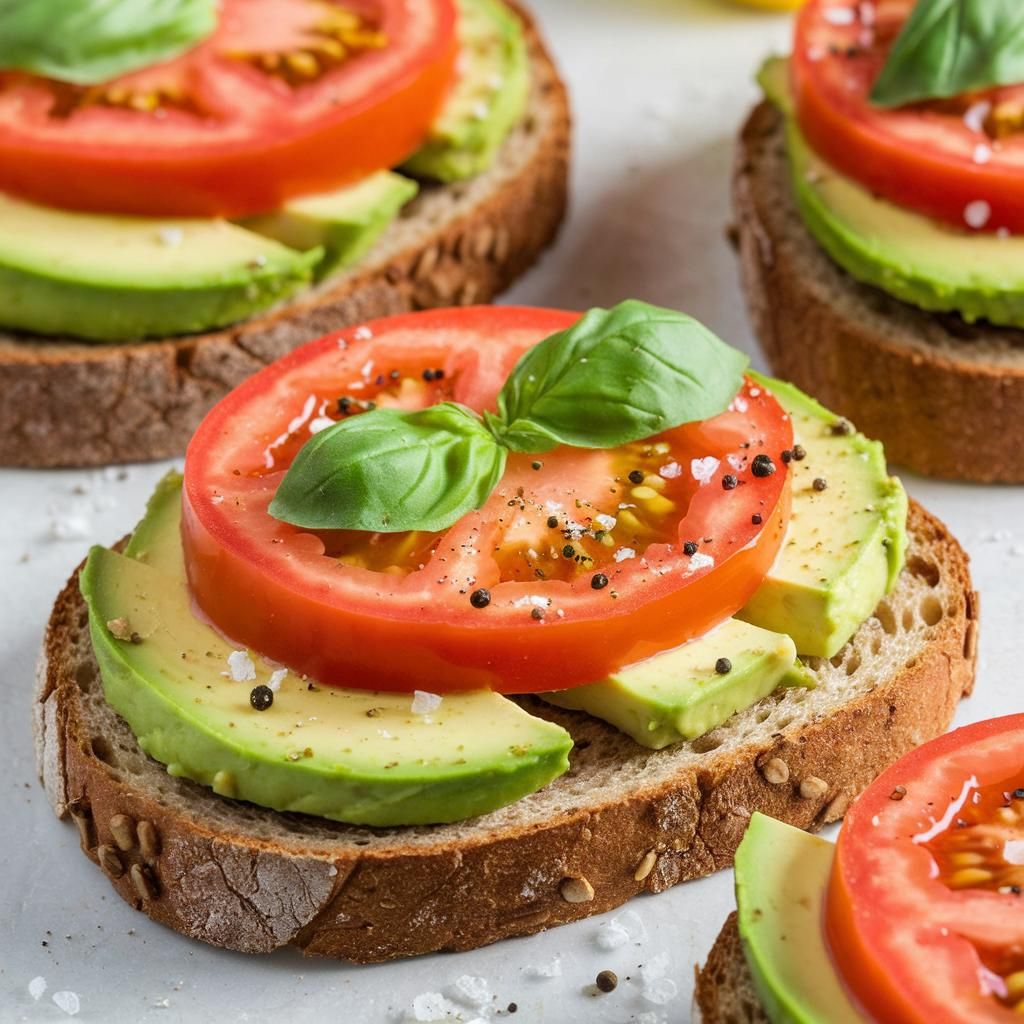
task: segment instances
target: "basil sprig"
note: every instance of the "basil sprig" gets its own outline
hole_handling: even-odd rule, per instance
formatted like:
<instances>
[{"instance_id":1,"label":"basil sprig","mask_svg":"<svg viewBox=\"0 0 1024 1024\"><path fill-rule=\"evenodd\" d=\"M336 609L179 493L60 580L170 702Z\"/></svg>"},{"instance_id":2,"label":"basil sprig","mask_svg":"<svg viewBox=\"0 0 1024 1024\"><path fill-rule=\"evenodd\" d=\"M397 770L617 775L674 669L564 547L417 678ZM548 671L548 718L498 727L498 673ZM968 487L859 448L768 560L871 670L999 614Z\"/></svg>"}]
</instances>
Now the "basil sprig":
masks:
<instances>
[{"instance_id":1,"label":"basil sprig","mask_svg":"<svg viewBox=\"0 0 1024 1024\"><path fill-rule=\"evenodd\" d=\"M1024 4L1019 0L919 0L893 45L884 68L874 84L870 97L875 106L894 107L925 100L946 98L981 89L1024 82Z\"/></svg>"},{"instance_id":2,"label":"basil sprig","mask_svg":"<svg viewBox=\"0 0 1024 1024\"><path fill-rule=\"evenodd\" d=\"M387 531L444 530L468 512L483 505L502 476L508 452L543 453L561 444L585 448L611 448L724 412L739 389L748 359L687 315L629 300L610 310L592 309L572 327L547 338L521 356L498 396L497 411L480 417L464 406L448 402L415 413L379 408L337 423L315 435L303 446L279 487L268 509L273 517L303 528Z\"/></svg>"},{"instance_id":3,"label":"basil sprig","mask_svg":"<svg viewBox=\"0 0 1024 1024\"><path fill-rule=\"evenodd\" d=\"M16 69L78 85L95 85L171 58L204 40L217 26L217 0L0 0L0 70Z\"/></svg>"}]
</instances>

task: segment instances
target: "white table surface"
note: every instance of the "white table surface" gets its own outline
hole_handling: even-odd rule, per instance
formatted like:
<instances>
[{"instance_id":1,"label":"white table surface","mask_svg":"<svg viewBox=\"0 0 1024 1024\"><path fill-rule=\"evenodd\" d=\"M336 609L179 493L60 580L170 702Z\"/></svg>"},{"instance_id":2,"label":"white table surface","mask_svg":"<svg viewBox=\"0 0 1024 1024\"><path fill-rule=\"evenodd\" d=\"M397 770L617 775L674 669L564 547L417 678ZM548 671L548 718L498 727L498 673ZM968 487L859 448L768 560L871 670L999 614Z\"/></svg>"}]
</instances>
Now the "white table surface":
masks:
<instances>
[{"instance_id":1,"label":"white table surface","mask_svg":"<svg viewBox=\"0 0 1024 1024\"><path fill-rule=\"evenodd\" d=\"M372 1023L413 1019L414 999L426 992L445 991L462 974L483 978L496 997L480 1017L526 1023L689 1021L694 963L702 961L732 903L730 871L631 903L644 934L611 952L598 948L597 927L614 914L465 954L436 956L369 968L305 959L288 949L262 958L209 949L151 923L115 896L100 871L80 854L74 827L57 823L36 780L30 745L29 705L35 656L52 599L91 541L111 542L134 526L151 486L167 467L161 463L118 471L0 472L0 680L5 698L0 718L0 1021L66 1020L52 996L57 990L77 993L82 1022L254 1021ZM636 297L683 309L705 321L726 339L756 354L739 298L734 261L722 237L727 213L727 182L733 134L756 94L750 77L763 54L787 49L788 18L733 9L715 0L533 0L574 93L577 128L573 211L557 249L506 297L511 301L578 308ZM970 552L976 584L983 592L983 630L977 695L960 707L959 722L1023 709L1016 654L1024 604L1019 578L1024 566L1024 491L940 484L907 477L910 492L947 520ZM679 994L661 1007L643 999L637 966L661 957ZM610 995L592 995L593 978L604 967L631 978ZM537 978L529 969L559 957L561 975ZM36 1002L27 986L40 976L48 987ZM479 1016L467 1007L460 1020Z\"/></svg>"}]
</instances>

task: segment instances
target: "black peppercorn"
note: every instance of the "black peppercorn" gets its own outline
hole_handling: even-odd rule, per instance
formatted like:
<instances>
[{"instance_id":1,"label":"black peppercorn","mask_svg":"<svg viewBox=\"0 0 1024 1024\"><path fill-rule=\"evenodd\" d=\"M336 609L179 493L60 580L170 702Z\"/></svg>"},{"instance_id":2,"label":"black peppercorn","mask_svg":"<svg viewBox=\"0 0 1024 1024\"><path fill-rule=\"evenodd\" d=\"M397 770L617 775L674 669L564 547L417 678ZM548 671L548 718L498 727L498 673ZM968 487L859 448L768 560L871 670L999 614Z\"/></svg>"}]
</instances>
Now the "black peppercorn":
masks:
<instances>
[{"instance_id":1,"label":"black peppercorn","mask_svg":"<svg viewBox=\"0 0 1024 1024\"><path fill-rule=\"evenodd\" d=\"M614 971L608 970L603 970L597 974L595 981L596 986L602 993L609 993L615 990L618 984L618 978Z\"/></svg>"},{"instance_id":2,"label":"black peppercorn","mask_svg":"<svg viewBox=\"0 0 1024 1024\"><path fill-rule=\"evenodd\" d=\"M758 454L753 460L751 467L752 474L756 477L767 477L775 473L776 467L774 463L770 457L764 454Z\"/></svg>"},{"instance_id":3,"label":"black peppercorn","mask_svg":"<svg viewBox=\"0 0 1024 1024\"><path fill-rule=\"evenodd\" d=\"M761 525L763 521L763 516L759 513L754 513L751 517L751 521L753 525Z\"/></svg>"},{"instance_id":4,"label":"black peppercorn","mask_svg":"<svg viewBox=\"0 0 1024 1024\"><path fill-rule=\"evenodd\" d=\"M253 688L250 694L250 703L253 708L258 711L264 711L271 707L274 700L274 692L268 685L260 684Z\"/></svg>"},{"instance_id":5,"label":"black peppercorn","mask_svg":"<svg viewBox=\"0 0 1024 1024\"><path fill-rule=\"evenodd\" d=\"M737 477L732 474L726 474L722 479L722 487L726 490L731 490L736 488L739 482Z\"/></svg>"},{"instance_id":6,"label":"black peppercorn","mask_svg":"<svg viewBox=\"0 0 1024 1024\"><path fill-rule=\"evenodd\" d=\"M716 673L722 675L728 674L732 668L732 662L727 658L723 657L716 660L715 667Z\"/></svg>"},{"instance_id":7,"label":"black peppercorn","mask_svg":"<svg viewBox=\"0 0 1024 1024\"><path fill-rule=\"evenodd\" d=\"M784 464L789 464L793 459L793 453L790 449L786 449L781 452L781 458Z\"/></svg>"},{"instance_id":8,"label":"black peppercorn","mask_svg":"<svg viewBox=\"0 0 1024 1024\"><path fill-rule=\"evenodd\" d=\"M548 517L547 522L548 528L554 529L558 527L558 521L557 517L552 515Z\"/></svg>"},{"instance_id":9,"label":"black peppercorn","mask_svg":"<svg viewBox=\"0 0 1024 1024\"><path fill-rule=\"evenodd\" d=\"M531 617L535 620L541 620L544 618L545 614L544 610L540 607L534 606L531 611Z\"/></svg>"},{"instance_id":10,"label":"black peppercorn","mask_svg":"<svg viewBox=\"0 0 1024 1024\"><path fill-rule=\"evenodd\" d=\"M686 541L683 548L685 554L689 556L695 555L698 549L698 544L693 541Z\"/></svg>"},{"instance_id":11,"label":"black peppercorn","mask_svg":"<svg viewBox=\"0 0 1024 1024\"><path fill-rule=\"evenodd\" d=\"M487 607L491 600L491 595L489 590L485 588L479 588L471 593L470 598L470 602L473 607L480 609Z\"/></svg>"},{"instance_id":12,"label":"black peppercorn","mask_svg":"<svg viewBox=\"0 0 1024 1024\"><path fill-rule=\"evenodd\" d=\"M593 589L598 590L605 588L609 582L608 577L602 573L596 573L591 580L591 585Z\"/></svg>"},{"instance_id":13,"label":"black peppercorn","mask_svg":"<svg viewBox=\"0 0 1024 1024\"><path fill-rule=\"evenodd\" d=\"M426 369L422 371L422 377L424 381L429 382L433 381L435 377L434 371L431 369Z\"/></svg>"},{"instance_id":14,"label":"black peppercorn","mask_svg":"<svg viewBox=\"0 0 1024 1024\"><path fill-rule=\"evenodd\" d=\"M826 490L828 485L826 479L819 477L813 480L812 485L814 491L818 492L822 492Z\"/></svg>"},{"instance_id":15,"label":"black peppercorn","mask_svg":"<svg viewBox=\"0 0 1024 1024\"><path fill-rule=\"evenodd\" d=\"M641 484L645 478L645 474L640 470L633 470L627 475L630 482L634 484Z\"/></svg>"},{"instance_id":16,"label":"black peppercorn","mask_svg":"<svg viewBox=\"0 0 1024 1024\"><path fill-rule=\"evenodd\" d=\"M562 551L563 557L569 559L573 558L575 554L575 550L572 546L567 544L563 547Z\"/></svg>"},{"instance_id":17,"label":"black peppercorn","mask_svg":"<svg viewBox=\"0 0 1024 1024\"><path fill-rule=\"evenodd\" d=\"M531 464L531 468L536 471L542 469L543 463L538 460L534 460Z\"/></svg>"},{"instance_id":18,"label":"black peppercorn","mask_svg":"<svg viewBox=\"0 0 1024 1024\"><path fill-rule=\"evenodd\" d=\"M835 436L846 436L853 433L853 426L850 421L844 418L839 418L831 427L831 433Z\"/></svg>"},{"instance_id":19,"label":"black peppercorn","mask_svg":"<svg viewBox=\"0 0 1024 1024\"><path fill-rule=\"evenodd\" d=\"M803 446L796 444L792 450L792 456L795 461L801 461L806 458L807 453Z\"/></svg>"}]
</instances>

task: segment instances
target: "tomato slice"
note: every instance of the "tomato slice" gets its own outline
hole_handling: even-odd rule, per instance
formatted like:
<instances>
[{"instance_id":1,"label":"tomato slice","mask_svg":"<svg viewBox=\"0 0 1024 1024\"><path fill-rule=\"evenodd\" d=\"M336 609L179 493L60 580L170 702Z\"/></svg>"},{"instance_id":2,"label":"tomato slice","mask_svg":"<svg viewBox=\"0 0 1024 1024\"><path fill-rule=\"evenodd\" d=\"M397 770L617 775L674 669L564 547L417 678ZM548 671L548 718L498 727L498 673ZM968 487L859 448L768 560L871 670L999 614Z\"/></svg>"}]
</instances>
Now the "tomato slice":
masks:
<instances>
[{"instance_id":1,"label":"tomato slice","mask_svg":"<svg viewBox=\"0 0 1024 1024\"><path fill-rule=\"evenodd\" d=\"M918 104L892 110L871 106L868 97L894 39L913 6L913 0L890 0L871 5L854 0L811 0L798 15L791 73L799 126L814 150L840 171L892 202L965 229L1024 231L1024 86L1001 88L944 101Z\"/></svg>"},{"instance_id":2,"label":"tomato slice","mask_svg":"<svg viewBox=\"0 0 1024 1024\"><path fill-rule=\"evenodd\" d=\"M574 322L578 313L501 307L424 312L381 320L313 342L262 371L222 400L199 428L187 452L182 533L189 578L198 605L225 634L324 683L380 689L444 691L485 687L516 693L582 684L700 634L741 608L769 569L780 546L789 513L788 474L779 454L792 444L792 427L774 397L748 383L726 414L608 452L563 448L538 456L514 455L488 504L442 533L369 534L353 531L310 532L276 521L267 507L291 460L312 431L374 403L416 408L452 398L478 410L490 409L512 366L526 348ZM775 456L776 473L759 478L749 470L755 454ZM726 475L736 476L738 487L723 489ZM692 555L682 549L688 540L698 546Z\"/></svg>"},{"instance_id":3,"label":"tomato slice","mask_svg":"<svg viewBox=\"0 0 1024 1024\"><path fill-rule=\"evenodd\" d=\"M293 196L329 190L400 162L421 144L451 84L457 48L454 0L222 0L219 28L211 38L174 61L152 67L94 88L74 87L19 73L0 74L0 188L45 205L103 212L164 216L239 216L273 210Z\"/></svg>"},{"instance_id":4,"label":"tomato slice","mask_svg":"<svg viewBox=\"0 0 1024 1024\"><path fill-rule=\"evenodd\" d=\"M826 928L838 968L861 1003L880 1021L921 1024L1019 1020L1024 1004L1024 714L970 725L919 748L880 776L848 812L838 843L828 898Z\"/></svg>"}]
</instances>

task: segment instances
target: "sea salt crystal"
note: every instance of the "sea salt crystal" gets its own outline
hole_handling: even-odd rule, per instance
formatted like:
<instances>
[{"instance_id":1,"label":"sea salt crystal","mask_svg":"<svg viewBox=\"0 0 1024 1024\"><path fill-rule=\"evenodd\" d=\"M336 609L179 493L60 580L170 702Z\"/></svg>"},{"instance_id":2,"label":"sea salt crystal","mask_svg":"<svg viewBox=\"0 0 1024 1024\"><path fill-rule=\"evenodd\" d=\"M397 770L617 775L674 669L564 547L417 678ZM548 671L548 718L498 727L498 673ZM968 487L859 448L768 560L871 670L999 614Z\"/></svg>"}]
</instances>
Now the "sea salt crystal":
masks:
<instances>
[{"instance_id":1,"label":"sea salt crystal","mask_svg":"<svg viewBox=\"0 0 1024 1024\"><path fill-rule=\"evenodd\" d=\"M990 161L992 154L992 148L985 144L977 144L974 149L972 155L973 162L980 165L986 164Z\"/></svg>"},{"instance_id":2,"label":"sea salt crystal","mask_svg":"<svg viewBox=\"0 0 1024 1024\"><path fill-rule=\"evenodd\" d=\"M79 997L74 991L62 990L53 994L52 999L55 1004L65 1013L72 1016L78 1014L80 1010L80 1001Z\"/></svg>"},{"instance_id":3,"label":"sea salt crystal","mask_svg":"<svg viewBox=\"0 0 1024 1024\"><path fill-rule=\"evenodd\" d=\"M609 952L626 944L630 941L630 936L627 930L621 925L616 918L601 925L597 932L594 943L603 951Z\"/></svg>"},{"instance_id":4,"label":"sea salt crystal","mask_svg":"<svg viewBox=\"0 0 1024 1024\"><path fill-rule=\"evenodd\" d=\"M364 380L369 380L373 370L374 366L373 360L369 360L361 367L360 373Z\"/></svg>"},{"instance_id":5,"label":"sea salt crystal","mask_svg":"<svg viewBox=\"0 0 1024 1024\"><path fill-rule=\"evenodd\" d=\"M641 991L641 997L646 1001L656 1005L665 1005L677 997L678 989L676 982L668 978L658 978L645 985Z\"/></svg>"},{"instance_id":6,"label":"sea salt crystal","mask_svg":"<svg viewBox=\"0 0 1024 1024\"><path fill-rule=\"evenodd\" d=\"M362 341L369 340L373 337L373 333L371 329L365 325L357 328L354 332L354 339Z\"/></svg>"},{"instance_id":7,"label":"sea salt crystal","mask_svg":"<svg viewBox=\"0 0 1024 1024\"><path fill-rule=\"evenodd\" d=\"M846 26L854 24L856 17L856 13L853 8L836 6L824 8L823 13L824 20L830 24L837 26Z\"/></svg>"},{"instance_id":8,"label":"sea salt crystal","mask_svg":"<svg viewBox=\"0 0 1024 1024\"><path fill-rule=\"evenodd\" d=\"M85 539L91 536L92 530L89 520L85 516L74 514L54 518L50 525L50 535L52 539L59 541L72 541Z\"/></svg>"},{"instance_id":9,"label":"sea salt crystal","mask_svg":"<svg viewBox=\"0 0 1024 1024\"><path fill-rule=\"evenodd\" d=\"M989 203L983 200L976 200L967 204L964 210L964 219L968 226L974 229L981 229L987 224L991 216L992 211Z\"/></svg>"},{"instance_id":10,"label":"sea salt crystal","mask_svg":"<svg viewBox=\"0 0 1024 1024\"><path fill-rule=\"evenodd\" d=\"M316 434L334 425L336 421L329 417L321 416L312 420L309 425L309 430L310 434Z\"/></svg>"},{"instance_id":11,"label":"sea salt crystal","mask_svg":"<svg viewBox=\"0 0 1024 1024\"><path fill-rule=\"evenodd\" d=\"M619 549L614 553L613 558L615 562L621 562L635 557L636 553L634 549L624 547Z\"/></svg>"},{"instance_id":12,"label":"sea salt crystal","mask_svg":"<svg viewBox=\"0 0 1024 1024\"><path fill-rule=\"evenodd\" d=\"M37 976L30 981L28 987L28 991L33 1000L38 1001L45 991L47 987L46 979L41 976Z\"/></svg>"},{"instance_id":13,"label":"sea salt crystal","mask_svg":"<svg viewBox=\"0 0 1024 1024\"><path fill-rule=\"evenodd\" d=\"M283 668L274 671L269 678L267 685L274 693L278 692L284 680L288 673L287 669Z\"/></svg>"},{"instance_id":14,"label":"sea salt crystal","mask_svg":"<svg viewBox=\"0 0 1024 1024\"><path fill-rule=\"evenodd\" d=\"M161 244L168 247L173 248L180 246L184 239L184 231L178 227L165 227L158 230L158 237Z\"/></svg>"},{"instance_id":15,"label":"sea salt crystal","mask_svg":"<svg viewBox=\"0 0 1024 1024\"><path fill-rule=\"evenodd\" d=\"M448 998L472 1009L480 1009L492 1002L493 994L486 979L478 976L462 975L447 990Z\"/></svg>"},{"instance_id":16,"label":"sea salt crystal","mask_svg":"<svg viewBox=\"0 0 1024 1024\"><path fill-rule=\"evenodd\" d=\"M659 475L666 479L677 479L682 473L682 468L679 463L674 461L667 464L659 469Z\"/></svg>"},{"instance_id":17,"label":"sea salt crystal","mask_svg":"<svg viewBox=\"0 0 1024 1024\"><path fill-rule=\"evenodd\" d=\"M690 558L689 565L690 572L712 566L716 563L713 557L702 552L697 552Z\"/></svg>"},{"instance_id":18,"label":"sea salt crystal","mask_svg":"<svg viewBox=\"0 0 1024 1024\"><path fill-rule=\"evenodd\" d=\"M558 977L562 975L562 968L560 956L556 956L546 964L528 965L523 968L523 972L527 977L531 977L545 979Z\"/></svg>"},{"instance_id":19,"label":"sea salt crystal","mask_svg":"<svg viewBox=\"0 0 1024 1024\"><path fill-rule=\"evenodd\" d=\"M416 996L413 1000L413 1007L410 1019L417 1022L428 1022L448 1020L454 1016L452 1006L440 992L427 992Z\"/></svg>"},{"instance_id":20,"label":"sea salt crystal","mask_svg":"<svg viewBox=\"0 0 1024 1024\"><path fill-rule=\"evenodd\" d=\"M712 456L691 460L691 474L696 481L701 484L707 484L712 478L720 465L720 461L716 458Z\"/></svg>"},{"instance_id":21,"label":"sea salt crystal","mask_svg":"<svg viewBox=\"0 0 1024 1024\"><path fill-rule=\"evenodd\" d=\"M984 129L984 123L992 110L992 106L989 101L983 100L971 105L965 112L963 116L963 120L966 126L972 131L980 134Z\"/></svg>"},{"instance_id":22,"label":"sea salt crystal","mask_svg":"<svg viewBox=\"0 0 1024 1024\"><path fill-rule=\"evenodd\" d=\"M443 699L440 695L420 690L415 690L411 706L411 713L418 715L427 715L436 710L441 704Z\"/></svg>"},{"instance_id":23,"label":"sea salt crystal","mask_svg":"<svg viewBox=\"0 0 1024 1024\"><path fill-rule=\"evenodd\" d=\"M243 650L235 650L227 658L230 677L234 682L243 682L255 680L256 676L255 666L247 651Z\"/></svg>"},{"instance_id":24,"label":"sea salt crystal","mask_svg":"<svg viewBox=\"0 0 1024 1024\"><path fill-rule=\"evenodd\" d=\"M610 531L614 529L617 523L617 519L615 517L605 514L599 514L594 517L594 520L603 530Z\"/></svg>"}]
</instances>

